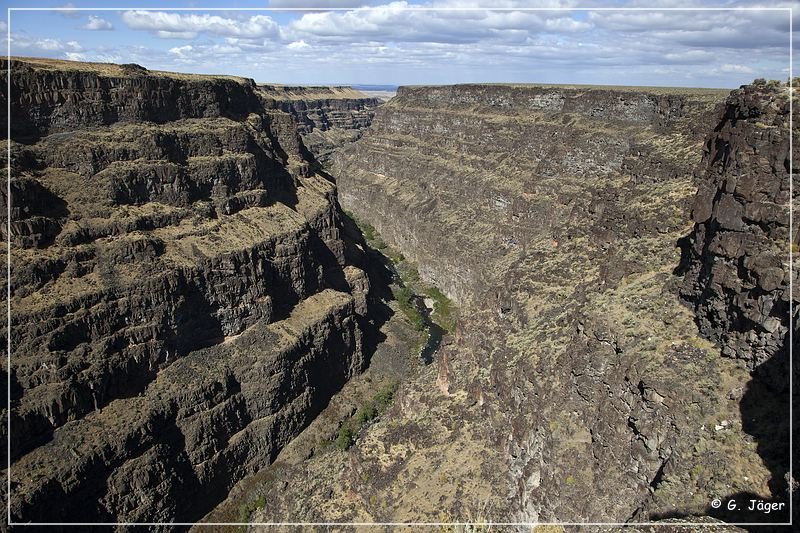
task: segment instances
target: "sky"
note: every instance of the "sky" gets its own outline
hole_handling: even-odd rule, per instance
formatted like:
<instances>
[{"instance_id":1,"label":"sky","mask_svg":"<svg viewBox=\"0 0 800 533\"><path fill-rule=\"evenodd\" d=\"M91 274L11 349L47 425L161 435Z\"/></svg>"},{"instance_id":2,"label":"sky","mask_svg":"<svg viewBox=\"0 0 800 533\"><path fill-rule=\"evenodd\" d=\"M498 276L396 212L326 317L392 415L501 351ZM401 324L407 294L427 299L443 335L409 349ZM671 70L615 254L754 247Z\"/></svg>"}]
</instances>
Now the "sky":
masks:
<instances>
[{"instance_id":1,"label":"sky","mask_svg":"<svg viewBox=\"0 0 800 533\"><path fill-rule=\"evenodd\" d=\"M657 11L652 7L790 7L792 2L724 0L718 2L621 0L594 1L562 0L519 1L515 0L262 0L101 1L89 0L58 1L2 0L7 7L66 7L63 11L10 11L10 21L0 21L0 31L10 32L12 55L117 63L137 63L149 69L246 76L260 82L295 84L442 84L475 82L556 83L707 87L737 87L758 78L785 80L789 75L789 12L761 9L753 11ZM567 8L599 6L613 8L632 7L640 10L551 10L525 11L524 7ZM800 9L794 9L793 28L800 29ZM297 11L284 8L335 8L339 10ZM109 11L72 9L111 7ZM237 11L234 7L258 10Z\"/></svg>"}]
</instances>

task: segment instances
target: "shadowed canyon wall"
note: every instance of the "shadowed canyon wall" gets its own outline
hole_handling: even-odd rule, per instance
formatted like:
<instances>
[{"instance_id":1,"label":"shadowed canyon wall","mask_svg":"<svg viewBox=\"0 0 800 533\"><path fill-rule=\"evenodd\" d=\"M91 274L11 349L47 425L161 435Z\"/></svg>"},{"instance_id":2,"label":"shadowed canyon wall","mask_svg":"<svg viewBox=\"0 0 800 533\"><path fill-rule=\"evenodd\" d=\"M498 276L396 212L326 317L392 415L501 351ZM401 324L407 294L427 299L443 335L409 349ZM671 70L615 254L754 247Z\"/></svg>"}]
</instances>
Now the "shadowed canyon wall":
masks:
<instances>
[{"instance_id":1,"label":"shadowed canyon wall","mask_svg":"<svg viewBox=\"0 0 800 533\"><path fill-rule=\"evenodd\" d=\"M381 103L379 99L371 97L349 87L303 87L272 85L258 85L259 93L277 108L292 115L298 123L298 129L305 145L320 163L327 166L336 150L360 138L364 130L370 126L375 110Z\"/></svg>"},{"instance_id":2,"label":"shadowed canyon wall","mask_svg":"<svg viewBox=\"0 0 800 533\"><path fill-rule=\"evenodd\" d=\"M269 463L279 450L323 408L332 394L367 363L364 335L370 287L359 250L344 238L334 184L314 171L315 164L301 143L294 118L260 96L251 80L150 72L137 66L98 65L42 60L13 60L11 78L12 136L11 237L11 383L12 518L17 521L165 521L197 519L210 509L240 477Z\"/></svg>"},{"instance_id":3,"label":"shadowed canyon wall","mask_svg":"<svg viewBox=\"0 0 800 533\"><path fill-rule=\"evenodd\" d=\"M479 508L521 520L620 521L707 514L713 495L746 494L786 501L786 484L775 483L786 471L785 454L782 466L765 456L765 442L751 430L753 392L749 370L786 346L787 308L788 99L786 87L745 87L723 105L728 91L701 90L491 85L406 88L377 112L371 127L359 141L337 153L332 173L337 177L342 205L375 226L385 239L417 263L421 274L462 304L459 330L438 354L436 373L407 386L391 430L380 435L412 435L427 444L393 463L368 443L352 452L372 480L391 471L397 480L370 492L375 501L393 501L410 490L413 506L367 507L376 517L414 519L436 511L418 501L427 498L462 519ZM481 454L483 462L448 472L447 447L457 447L462 455ZM438 483L404 465L439 464ZM785 521L785 513L747 517L755 521ZM774 391L767 394L771 406L787 399ZM751 361L745 366L719 351ZM690 302L694 313L680 303L679 293ZM779 434L772 441L786 448ZM691 205L698 225L692 227Z\"/></svg>"}]
</instances>

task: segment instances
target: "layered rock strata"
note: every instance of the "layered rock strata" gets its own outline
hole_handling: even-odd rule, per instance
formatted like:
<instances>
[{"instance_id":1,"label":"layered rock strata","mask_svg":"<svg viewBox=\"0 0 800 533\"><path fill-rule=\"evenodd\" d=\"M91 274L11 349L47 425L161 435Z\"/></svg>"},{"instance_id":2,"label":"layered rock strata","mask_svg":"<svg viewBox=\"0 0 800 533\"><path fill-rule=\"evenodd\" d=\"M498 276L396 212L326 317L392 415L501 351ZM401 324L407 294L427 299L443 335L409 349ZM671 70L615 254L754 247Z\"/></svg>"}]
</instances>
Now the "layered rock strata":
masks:
<instances>
[{"instance_id":1,"label":"layered rock strata","mask_svg":"<svg viewBox=\"0 0 800 533\"><path fill-rule=\"evenodd\" d=\"M520 521L633 521L707 513L714 494L754 494L766 499L774 496L775 470L764 463L761 438L750 433L753 400L748 370L719 355L720 349L698 335L694 315L676 297L681 283L679 242L692 228L689 211L697 189L694 174L708 136L720 122L717 109L728 91L667 89L472 85L404 88L377 112L371 127L360 140L336 154L334 169L343 206L374 225L385 239L418 264L421 275L461 303L462 324L438 355L433 369L402 388L391 418L370 428L350 452L342 478L340 516L414 520L444 515L453 519L512 517ZM286 500L317 502L318 494L305 485ZM753 521L781 521L786 516L749 516ZM772 221L783 213L762 214Z\"/></svg>"},{"instance_id":2,"label":"layered rock strata","mask_svg":"<svg viewBox=\"0 0 800 533\"><path fill-rule=\"evenodd\" d=\"M380 100L348 87L341 86L325 87L314 87L271 85L258 85L259 93L276 107L292 115L297 122L298 128L305 145L320 163L327 167L334 151L360 138L364 130L370 126L376 108L381 104Z\"/></svg>"},{"instance_id":3,"label":"layered rock strata","mask_svg":"<svg viewBox=\"0 0 800 533\"><path fill-rule=\"evenodd\" d=\"M364 334L370 288L356 248L344 239L334 184L314 171L292 117L262 99L251 80L149 72L140 67L13 59L11 66L12 179L11 184L11 285L11 510L14 521L58 522L183 521L199 518L241 477L269 463L279 450L314 417L338 388L365 365Z\"/></svg>"},{"instance_id":4,"label":"layered rock strata","mask_svg":"<svg viewBox=\"0 0 800 533\"><path fill-rule=\"evenodd\" d=\"M787 86L760 83L735 90L726 101L713 132L706 140L702 161L697 171L699 186L691 214L696 225L685 240L682 269L686 271L680 294L694 310L700 331L720 347L722 355L732 358L752 371L753 378L747 385L741 406L747 432L759 442L760 454L773 474L770 486L776 504L788 505L790 490L797 491L797 481L789 478L791 405L798 410L798 396L790 391L790 373L795 385L800 381L800 367L790 364L790 357L798 342L797 310L800 294L789 290L798 284L797 271L790 272L790 254L797 262L799 239L797 232L790 234L790 202L796 214L800 195L797 157L791 161L789 124L794 124L793 135L797 139L800 120L797 100L790 106ZM794 331L794 346L790 347L790 329ZM790 304L795 314L790 317ZM795 114L789 119L792 106Z\"/></svg>"}]
</instances>

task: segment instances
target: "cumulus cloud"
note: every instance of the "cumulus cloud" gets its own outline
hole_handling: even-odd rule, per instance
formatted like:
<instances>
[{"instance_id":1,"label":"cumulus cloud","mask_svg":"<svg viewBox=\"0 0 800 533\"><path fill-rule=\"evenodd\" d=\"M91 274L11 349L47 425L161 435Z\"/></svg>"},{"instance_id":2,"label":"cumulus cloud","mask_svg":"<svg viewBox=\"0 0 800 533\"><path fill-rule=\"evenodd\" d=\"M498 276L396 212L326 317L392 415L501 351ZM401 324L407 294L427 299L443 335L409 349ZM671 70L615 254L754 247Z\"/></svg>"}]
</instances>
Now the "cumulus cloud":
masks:
<instances>
[{"instance_id":1,"label":"cumulus cloud","mask_svg":"<svg viewBox=\"0 0 800 533\"><path fill-rule=\"evenodd\" d=\"M126 27L160 38L192 42L167 43L145 38L138 49L130 43L118 53L124 62L140 62L151 68L200 72L225 72L254 77L261 81L306 82L452 83L466 81L541 81L573 83L624 83L636 85L685 85L734 86L756 77L783 77L782 69L788 65L788 14L766 11L714 12L518 10L531 5L550 8L573 7L581 0L549 0L533 3L527 0L426 0L420 5L401 0L313 0L299 4L347 9L324 12L283 12L280 16L250 12L181 12L130 10L120 14ZM80 54L91 60L103 56L99 50L71 50L62 42L56 43L45 32L37 45L44 55L63 57L65 53ZM417 6L440 8L457 7L507 8L511 10L473 9L418 11ZM299 3L288 0L271 0L269 7L295 7ZM616 0L615 5L651 5L644 0ZM726 5L744 5L742 0L726 0ZM673 0L670 5L681 6L683 0ZM119 31L114 37L132 34Z\"/></svg>"},{"instance_id":2,"label":"cumulus cloud","mask_svg":"<svg viewBox=\"0 0 800 533\"><path fill-rule=\"evenodd\" d=\"M300 50L310 48L309 44L302 40L298 41L294 41L287 45L287 48L291 50Z\"/></svg>"},{"instance_id":3,"label":"cumulus cloud","mask_svg":"<svg viewBox=\"0 0 800 533\"><path fill-rule=\"evenodd\" d=\"M538 0L534 2L530 0L434 0L429 4L433 7L442 8L513 8L563 8L576 7L582 3L578 0Z\"/></svg>"},{"instance_id":4,"label":"cumulus cloud","mask_svg":"<svg viewBox=\"0 0 800 533\"><path fill-rule=\"evenodd\" d=\"M122 18L126 25L133 29L154 31L157 35L173 37L182 34L187 35L203 32L216 35L251 38L264 37L279 37L279 26L270 16L258 15L240 19L222 17L217 15L203 14L187 14L156 11L136 11L124 11Z\"/></svg>"},{"instance_id":5,"label":"cumulus cloud","mask_svg":"<svg viewBox=\"0 0 800 533\"><path fill-rule=\"evenodd\" d=\"M278 8L302 8L306 7L331 8L352 8L378 4L382 2L378 0L315 0L311 1L305 0L269 0L269 7Z\"/></svg>"},{"instance_id":6,"label":"cumulus cloud","mask_svg":"<svg viewBox=\"0 0 800 533\"><path fill-rule=\"evenodd\" d=\"M93 15L89 15L89 19L87 23L82 27L82 29L98 31L109 30L113 30L114 28L112 23L102 18Z\"/></svg>"},{"instance_id":7,"label":"cumulus cloud","mask_svg":"<svg viewBox=\"0 0 800 533\"><path fill-rule=\"evenodd\" d=\"M193 46L189 45L183 45L185 46L176 47L169 49L169 53L173 54L182 58L186 57L193 51Z\"/></svg>"},{"instance_id":8,"label":"cumulus cloud","mask_svg":"<svg viewBox=\"0 0 800 533\"><path fill-rule=\"evenodd\" d=\"M714 58L714 54L706 50L698 49L690 49L677 52L669 52L664 54L663 57L667 62L684 63L693 63L706 62Z\"/></svg>"},{"instance_id":9,"label":"cumulus cloud","mask_svg":"<svg viewBox=\"0 0 800 533\"><path fill-rule=\"evenodd\" d=\"M58 13L62 16L68 18L76 19L81 17L81 11L77 10L75 4L70 2L60 6L55 6L59 9Z\"/></svg>"},{"instance_id":10,"label":"cumulus cloud","mask_svg":"<svg viewBox=\"0 0 800 533\"><path fill-rule=\"evenodd\" d=\"M18 34L14 33L11 36L12 53L24 55L51 55L47 52L71 52L75 53L84 51L84 48L75 40L65 42L59 39L49 38L38 38L23 34Z\"/></svg>"},{"instance_id":11,"label":"cumulus cloud","mask_svg":"<svg viewBox=\"0 0 800 533\"><path fill-rule=\"evenodd\" d=\"M163 39L175 39L190 40L196 38L198 34L197 32L185 31L166 31L160 30L155 32L156 36Z\"/></svg>"},{"instance_id":12,"label":"cumulus cloud","mask_svg":"<svg viewBox=\"0 0 800 533\"><path fill-rule=\"evenodd\" d=\"M469 43L481 41L521 41L534 34L563 32L568 33L582 32L592 28L590 23L573 19L569 14L564 12L471 10L422 12L407 9L413 6L404 1L399 1L372 8L364 8L341 12L318 12L306 14L288 25L289 34L307 39L334 40L366 39L378 41L405 42Z\"/></svg>"}]
</instances>

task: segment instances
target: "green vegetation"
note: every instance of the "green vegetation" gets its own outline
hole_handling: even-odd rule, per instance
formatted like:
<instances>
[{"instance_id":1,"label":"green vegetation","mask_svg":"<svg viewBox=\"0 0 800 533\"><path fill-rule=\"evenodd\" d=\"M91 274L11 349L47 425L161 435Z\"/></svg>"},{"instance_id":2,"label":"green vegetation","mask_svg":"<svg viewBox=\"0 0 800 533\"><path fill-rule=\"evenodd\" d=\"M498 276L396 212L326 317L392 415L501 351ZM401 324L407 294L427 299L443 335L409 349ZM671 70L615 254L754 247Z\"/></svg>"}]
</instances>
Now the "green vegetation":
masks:
<instances>
[{"instance_id":1,"label":"green vegetation","mask_svg":"<svg viewBox=\"0 0 800 533\"><path fill-rule=\"evenodd\" d=\"M426 329L426 324L423 316L413 301L414 293L406 284L393 290L394 296L398 303L400 310L408 319L414 328L419 331L422 331Z\"/></svg>"},{"instance_id":2,"label":"green vegetation","mask_svg":"<svg viewBox=\"0 0 800 533\"><path fill-rule=\"evenodd\" d=\"M344 214L355 222L367 242L370 246L379 250L383 250L387 248L386 243L382 239L373 226L367 222L360 219L351 212L343 210Z\"/></svg>"},{"instance_id":3,"label":"green vegetation","mask_svg":"<svg viewBox=\"0 0 800 533\"><path fill-rule=\"evenodd\" d=\"M446 332L450 332L454 330L457 324L457 319L456 312L451 300L435 286L429 286L424 291L427 296L434 300L433 313L433 320Z\"/></svg>"},{"instance_id":4,"label":"green vegetation","mask_svg":"<svg viewBox=\"0 0 800 533\"><path fill-rule=\"evenodd\" d=\"M405 257L402 253L397 251L392 248L387 247L387 249L383 251L384 255L390 259L392 263L397 265L405 261Z\"/></svg>"},{"instance_id":5,"label":"green vegetation","mask_svg":"<svg viewBox=\"0 0 800 533\"><path fill-rule=\"evenodd\" d=\"M358 218L352 212L344 211L345 215L352 219L361 231L368 245L373 248L378 250L394 264L398 270L402 281L401 286L393 291L394 296L398 303L401 311L418 331L423 331L426 327L425 321L414 303L413 299L416 294L423 294L434 300L433 320L446 331L452 331L456 324L456 316L453 304L437 287L426 284L422 281L419 272L413 264L406 260L402 253L388 246L372 225Z\"/></svg>"},{"instance_id":6,"label":"green vegetation","mask_svg":"<svg viewBox=\"0 0 800 533\"><path fill-rule=\"evenodd\" d=\"M367 402L358 409L355 416L355 421L356 425L360 427L368 423L372 420L377 417L378 412L375 406L372 402Z\"/></svg>"},{"instance_id":7,"label":"green vegetation","mask_svg":"<svg viewBox=\"0 0 800 533\"><path fill-rule=\"evenodd\" d=\"M402 253L387 245L372 225L358 218L352 212L344 211L345 215L349 217L360 229L367 243L370 247L379 251L392 262L400 275L401 281L400 286L393 288L393 294L401 311L416 330L423 331L427 329L426 321L414 301L415 296L419 294L425 295L434 301L432 316L433 321L446 332L450 332L454 330L457 324L457 315L455 307L452 302L439 288L423 282L415 265L404 257Z\"/></svg>"},{"instance_id":8,"label":"green vegetation","mask_svg":"<svg viewBox=\"0 0 800 533\"><path fill-rule=\"evenodd\" d=\"M254 499L240 505L237 522L241 523L245 523L249 522L252 513L258 510L265 508L266 504L266 497L262 495Z\"/></svg>"},{"instance_id":9,"label":"green vegetation","mask_svg":"<svg viewBox=\"0 0 800 533\"><path fill-rule=\"evenodd\" d=\"M398 381L392 381L386 386L379 390L373 398L376 407L379 412L383 412L391 405L398 386Z\"/></svg>"},{"instance_id":10,"label":"green vegetation","mask_svg":"<svg viewBox=\"0 0 800 533\"><path fill-rule=\"evenodd\" d=\"M335 444L338 449L344 451L350 448L355 441L356 434L389 408L392 402L398 386L398 381L391 381L379 389L372 398L359 407L354 416L345 421L341 426L335 440Z\"/></svg>"},{"instance_id":11,"label":"green vegetation","mask_svg":"<svg viewBox=\"0 0 800 533\"><path fill-rule=\"evenodd\" d=\"M384 240L380 236L374 226L360 219L353 213L343 209L343 213L354 222L361 232L365 240L369 246L382 252L388 256L386 253L388 246Z\"/></svg>"},{"instance_id":12,"label":"green vegetation","mask_svg":"<svg viewBox=\"0 0 800 533\"><path fill-rule=\"evenodd\" d=\"M354 434L351 426L350 421L346 421L340 428L335 441L336 447L341 450L344 451L350 448L350 447L354 442Z\"/></svg>"}]
</instances>

